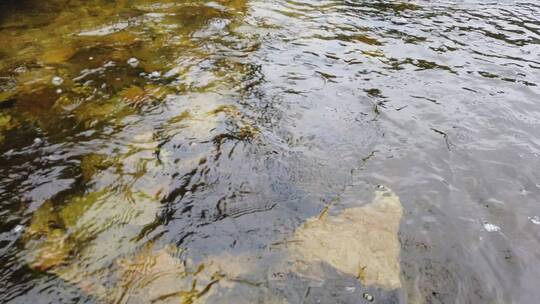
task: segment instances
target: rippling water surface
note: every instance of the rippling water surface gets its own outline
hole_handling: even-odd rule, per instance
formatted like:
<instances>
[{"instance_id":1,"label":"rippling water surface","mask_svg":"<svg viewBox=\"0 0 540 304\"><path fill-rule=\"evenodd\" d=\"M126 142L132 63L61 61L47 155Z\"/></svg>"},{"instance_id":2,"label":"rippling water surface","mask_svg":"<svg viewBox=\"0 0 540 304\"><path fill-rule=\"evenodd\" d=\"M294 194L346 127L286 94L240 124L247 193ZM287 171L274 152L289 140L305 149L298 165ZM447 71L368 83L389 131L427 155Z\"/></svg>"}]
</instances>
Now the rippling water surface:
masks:
<instances>
[{"instance_id":1,"label":"rippling water surface","mask_svg":"<svg viewBox=\"0 0 540 304\"><path fill-rule=\"evenodd\" d=\"M5 0L0 3L0 264L0 302L8 303L368 303L536 303L540 297L540 88L540 5L535 1L461 1L171 0L52 0Z\"/></svg>"}]
</instances>

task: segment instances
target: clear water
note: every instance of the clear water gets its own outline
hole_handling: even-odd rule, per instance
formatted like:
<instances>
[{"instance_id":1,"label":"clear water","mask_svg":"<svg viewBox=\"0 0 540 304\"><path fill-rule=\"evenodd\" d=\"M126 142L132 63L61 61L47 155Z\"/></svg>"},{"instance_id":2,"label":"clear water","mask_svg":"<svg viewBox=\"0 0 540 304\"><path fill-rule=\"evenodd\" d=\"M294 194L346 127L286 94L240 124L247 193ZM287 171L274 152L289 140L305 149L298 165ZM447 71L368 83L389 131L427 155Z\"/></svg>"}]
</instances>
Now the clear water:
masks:
<instances>
[{"instance_id":1,"label":"clear water","mask_svg":"<svg viewBox=\"0 0 540 304\"><path fill-rule=\"evenodd\" d=\"M536 303L539 297L540 270L540 170L540 5L535 1L407 1L163 0L23 1L5 0L0 3L0 301L6 303L411 303Z\"/></svg>"}]
</instances>

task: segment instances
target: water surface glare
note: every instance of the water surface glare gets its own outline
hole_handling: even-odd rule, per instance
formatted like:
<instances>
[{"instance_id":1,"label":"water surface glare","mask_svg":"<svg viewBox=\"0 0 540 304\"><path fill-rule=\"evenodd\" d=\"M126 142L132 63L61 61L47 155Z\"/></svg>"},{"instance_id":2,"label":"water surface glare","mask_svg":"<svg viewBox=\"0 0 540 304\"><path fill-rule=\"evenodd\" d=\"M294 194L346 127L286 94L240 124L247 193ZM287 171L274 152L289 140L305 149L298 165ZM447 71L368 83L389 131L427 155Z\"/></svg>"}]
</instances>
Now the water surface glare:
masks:
<instances>
[{"instance_id":1,"label":"water surface glare","mask_svg":"<svg viewBox=\"0 0 540 304\"><path fill-rule=\"evenodd\" d=\"M540 4L536 1L483 0L411 1L373 0L50 0L0 0L0 303L522 303L537 303L540 295L540 61Z\"/></svg>"}]
</instances>

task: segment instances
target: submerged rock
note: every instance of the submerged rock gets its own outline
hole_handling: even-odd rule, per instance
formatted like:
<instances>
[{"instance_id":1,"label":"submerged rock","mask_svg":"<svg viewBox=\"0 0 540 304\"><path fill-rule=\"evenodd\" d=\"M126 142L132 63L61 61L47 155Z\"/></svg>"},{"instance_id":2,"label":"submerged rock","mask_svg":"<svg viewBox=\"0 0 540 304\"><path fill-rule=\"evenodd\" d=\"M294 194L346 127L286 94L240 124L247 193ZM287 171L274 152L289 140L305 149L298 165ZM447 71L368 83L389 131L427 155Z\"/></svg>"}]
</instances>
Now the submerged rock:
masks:
<instances>
[{"instance_id":1,"label":"submerged rock","mask_svg":"<svg viewBox=\"0 0 540 304\"><path fill-rule=\"evenodd\" d=\"M95 298L105 302L126 303L219 303L223 302L250 303L259 301L275 303L291 303L297 300L289 291L294 290L298 295L305 292L304 282L326 282L342 276L347 283L356 282L368 287L391 291L401 287L399 259L400 246L397 234L402 213L402 207L398 197L391 190L383 188L375 193L375 199L367 205L345 209L333 215L324 213L319 217L309 219L297 229L292 238L285 242L287 246L260 251L233 253L227 251L208 256L198 257L196 261L186 256L185 251L172 245L159 249L153 249L153 242L147 243L140 251L135 240L141 228L152 221L159 204L150 204L150 199L142 194L132 194L129 200L108 192L98 192L74 198L64 207L56 209L50 201L34 214L34 219L25 234L28 264L35 269L48 271L77 286ZM378 296L353 287L358 296L372 302ZM74 250L78 254L76 259L72 258Z\"/></svg>"},{"instance_id":2,"label":"submerged rock","mask_svg":"<svg viewBox=\"0 0 540 304\"><path fill-rule=\"evenodd\" d=\"M154 252L149 250L145 250L137 256L120 260L117 274L118 278L117 289L112 293L115 303L192 303L206 294L215 283L219 282L220 278L218 271L208 276L203 263L199 267L191 270L180 260L172 256L175 249L171 247Z\"/></svg>"},{"instance_id":3,"label":"submerged rock","mask_svg":"<svg viewBox=\"0 0 540 304\"><path fill-rule=\"evenodd\" d=\"M199 262L195 262L190 259L181 259L177 257L183 253L172 245L156 251L147 249L143 250L137 255L120 259L115 270L116 282L116 288L109 294L114 303L257 303L264 299L263 303L288 303L276 295L271 294L261 281L252 279L253 275L265 277L265 269L260 265L257 256L249 253L236 255L225 253L207 258ZM242 289L242 293L237 293L238 289Z\"/></svg>"},{"instance_id":4,"label":"submerged rock","mask_svg":"<svg viewBox=\"0 0 540 304\"><path fill-rule=\"evenodd\" d=\"M110 125L115 125L120 123L123 118L133 113L134 113L133 109L116 99L109 99L102 101L96 101L84 103L73 111L74 117L77 121L81 123L86 127L93 127L99 124L106 123Z\"/></svg>"},{"instance_id":5,"label":"submerged rock","mask_svg":"<svg viewBox=\"0 0 540 304\"><path fill-rule=\"evenodd\" d=\"M365 285L377 286L390 290L401 287L399 258L400 254L400 246L398 234L402 212L402 206L399 199L395 193L388 189L384 189L376 192L373 202L360 207L346 209L335 215L324 214L320 217L309 220L301 227L296 232L289 248L289 259L304 264L325 263L345 274L355 276Z\"/></svg>"},{"instance_id":6,"label":"submerged rock","mask_svg":"<svg viewBox=\"0 0 540 304\"><path fill-rule=\"evenodd\" d=\"M29 253L26 258L31 268L40 271L45 271L62 265L66 263L73 249L73 245L67 238L67 234L61 229L51 229L42 240L31 240L26 243L26 248L29 249Z\"/></svg>"},{"instance_id":7,"label":"submerged rock","mask_svg":"<svg viewBox=\"0 0 540 304\"><path fill-rule=\"evenodd\" d=\"M34 213L31 223L22 238L25 244L25 259L31 268L42 271L46 270L59 276L69 282L78 283L91 274L102 269L121 255L131 253L136 245L135 239L145 225L153 221L159 206L154 199L143 193L117 193L112 189L105 189L81 195L68 197L63 204L56 204L51 201L47 201ZM76 257L71 254L76 253Z\"/></svg>"}]
</instances>

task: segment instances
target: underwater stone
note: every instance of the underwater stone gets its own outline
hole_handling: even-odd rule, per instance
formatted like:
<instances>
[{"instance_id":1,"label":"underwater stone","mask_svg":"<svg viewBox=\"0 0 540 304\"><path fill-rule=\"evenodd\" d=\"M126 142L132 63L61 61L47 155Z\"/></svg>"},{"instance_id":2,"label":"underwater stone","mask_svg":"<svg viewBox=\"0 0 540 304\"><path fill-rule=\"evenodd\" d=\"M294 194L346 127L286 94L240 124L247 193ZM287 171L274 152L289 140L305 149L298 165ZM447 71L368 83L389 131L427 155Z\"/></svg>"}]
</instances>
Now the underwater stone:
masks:
<instances>
[{"instance_id":1,"label":"underwater stone","mask_svg":"<svg viewBox=\"0 0 540 304\"><path fill-rule=\"evenodd\" d=\"M398 196L388 188L383 186L378 189L372 202L358 207L348 208L334 215L322 214L306 221L295 233L293 239L294 243L289 244L289 260L292 265L316 265L322 263L333 267L341 273L357 277L364 285L381 287L388 290L401 288L400 273L400 245L398 235L403 209ZM315 271L316 267L309 267L296 269L301 272L311 268Z\"/></svg>"}]
</instances>

